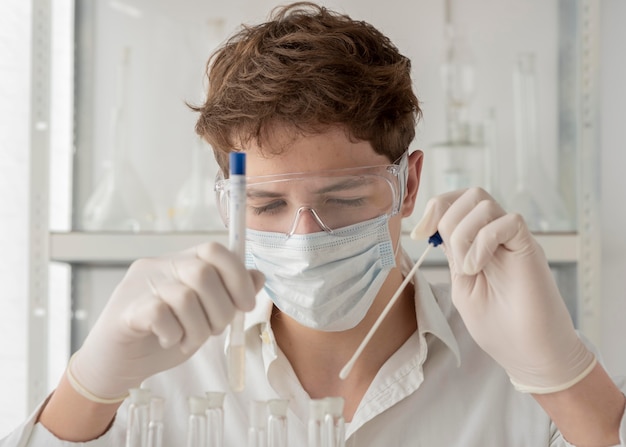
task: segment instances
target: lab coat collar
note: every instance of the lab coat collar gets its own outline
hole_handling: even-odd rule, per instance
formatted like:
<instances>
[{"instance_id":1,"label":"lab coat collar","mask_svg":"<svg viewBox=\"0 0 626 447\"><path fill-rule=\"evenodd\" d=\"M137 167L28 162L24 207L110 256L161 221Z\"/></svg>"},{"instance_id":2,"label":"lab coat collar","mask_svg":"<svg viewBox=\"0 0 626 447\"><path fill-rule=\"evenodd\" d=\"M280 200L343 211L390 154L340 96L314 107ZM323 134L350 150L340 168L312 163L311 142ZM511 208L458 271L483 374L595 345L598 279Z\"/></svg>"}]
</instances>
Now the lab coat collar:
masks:
<instances>
[{"instance_id":1,"label":"lab coat collar","mask_svg":"<svg viewBox=\"0 0 626 447\"><path fill-rule=\"evenodd\" d=\"M428 282L422 273L418 270L414 277L416 315L419 334L423 335L429 333L437 337L454 353L458 367L460 364L460 352L457 341L449 325L445 316L438 303ZM246 332L255 327L263 325L260 332L271 334L273 348L275 348L272 331L265 329L270 329L270 320L272 312L273 303L267 294L262 290L257 296L255 309L245 315L244 328ZM402 253L401 270L405 276L409 273L414 264L409 255L403 249ZM228 346L228 336L225 344Z\"/></svg>"},{"instance_id":2,"label":"lab coat collar","mask_svg":"<svg viewBox=\"0 0 626 447\"><path fill-rule=\"evenodd\" d=\"M439 305L430 285L422 273L418 268L413 279L413 284L415 288L415 302L418 331L421 336L429 333L439 338L454 354L457 359L457 368L461 364L460 350L456 339L440 306ZM407 275L415 264L403 249L402 254L401 268L403 275Z\"/></svg>"}]
</instances>

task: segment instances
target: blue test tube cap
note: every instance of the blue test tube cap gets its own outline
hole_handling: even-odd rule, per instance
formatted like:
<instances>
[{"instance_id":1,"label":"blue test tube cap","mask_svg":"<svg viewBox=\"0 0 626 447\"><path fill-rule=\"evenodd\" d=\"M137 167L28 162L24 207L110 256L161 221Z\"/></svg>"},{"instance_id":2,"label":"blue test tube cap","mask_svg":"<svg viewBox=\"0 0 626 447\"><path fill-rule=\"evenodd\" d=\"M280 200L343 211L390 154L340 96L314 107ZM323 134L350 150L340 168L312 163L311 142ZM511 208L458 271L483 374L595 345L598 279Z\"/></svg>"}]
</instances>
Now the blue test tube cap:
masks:
<instances>
[{"instance_id":1,"label":"blue test tube cap","mask_svg":"<svg viewBox=\"0 0 626 447\"><path fill-rule=\"evenodd\" d=\"M230 152L229 157L230 175L245 175L246 171L246 154L243 152Z\"/></svg>"}]
</instances>

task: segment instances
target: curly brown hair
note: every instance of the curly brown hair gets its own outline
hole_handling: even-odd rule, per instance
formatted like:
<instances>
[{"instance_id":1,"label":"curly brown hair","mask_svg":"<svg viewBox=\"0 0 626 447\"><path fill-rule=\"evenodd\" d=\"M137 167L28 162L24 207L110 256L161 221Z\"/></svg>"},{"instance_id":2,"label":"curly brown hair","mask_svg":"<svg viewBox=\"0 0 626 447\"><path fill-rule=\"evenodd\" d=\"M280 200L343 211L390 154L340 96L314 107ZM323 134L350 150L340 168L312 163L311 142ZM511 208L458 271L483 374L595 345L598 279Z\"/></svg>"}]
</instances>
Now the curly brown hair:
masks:
<instances>
[{"instance_id":1,"label":"curly brown hair","mask_svg":"<svg viewBox=\"0 0 626 447\"><path fill-rule=\"evenodd\" d=\"M268 22L255 26L244 26L212 55L207 64L208 91L205 103L193 109L201 113L194 129L212 146L220 168L227 174L229 152L242 149L246 142L256 141L260 148L275 125L286 125L300 134L315 133L335 124L344 127L351 138L370 142L376 152L394 161L406 151L415 135L416 122L421 115L418 100L412 89L410 60L401 54L388 38L368 23L351 18L310 2L298 2L273 9Z\"/></svg>"}]
</instances>

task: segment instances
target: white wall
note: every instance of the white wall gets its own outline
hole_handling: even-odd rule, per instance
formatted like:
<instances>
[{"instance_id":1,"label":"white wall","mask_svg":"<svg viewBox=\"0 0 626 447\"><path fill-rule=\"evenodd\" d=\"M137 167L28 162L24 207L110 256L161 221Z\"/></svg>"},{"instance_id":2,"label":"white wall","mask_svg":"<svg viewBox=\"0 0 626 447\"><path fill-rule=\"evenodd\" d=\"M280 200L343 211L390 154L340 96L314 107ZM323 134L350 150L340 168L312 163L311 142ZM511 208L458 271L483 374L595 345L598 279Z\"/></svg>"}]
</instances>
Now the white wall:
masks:
<instances>
[{"instance_id":1,"label":"white wall","mask_svg":"<svg viewBox=\"0 0 626 447\"><path fill-rule=\"evenodd\" d=\"M604 0L602 14L601 105L601 145L602 233L603 240L602 247L603 316L602 349L608 369L615 374L626 375L626 182L624 175L626 167L626 139L624 121L626 114L626 26L626 2L622 0Z\"/></svg>"}]
</instances>

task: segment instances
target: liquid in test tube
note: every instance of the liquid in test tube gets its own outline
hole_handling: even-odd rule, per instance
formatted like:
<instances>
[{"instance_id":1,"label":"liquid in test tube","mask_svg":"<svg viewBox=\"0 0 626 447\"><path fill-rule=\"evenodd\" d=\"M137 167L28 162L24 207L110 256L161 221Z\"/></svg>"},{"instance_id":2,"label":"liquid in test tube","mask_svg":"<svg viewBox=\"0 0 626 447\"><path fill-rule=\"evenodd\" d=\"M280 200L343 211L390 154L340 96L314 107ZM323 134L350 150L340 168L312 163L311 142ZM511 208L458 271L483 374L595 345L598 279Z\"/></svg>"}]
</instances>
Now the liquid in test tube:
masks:
<instances>
[{"instance_id":1,"label":"liquid in test tube","mask_svg":"<svg viewBox=\"0 0 626 447\"><path fill-rule=\"evenodd\" d=\"M230 186L229 213L229 249L237 255L241 261L245 261L246 201L246 178L245 153L239 152L231 152L229 157L230 171L229 182ZM231 389L236 392L243 391L245 384L245 352L244 319L243 312L237 310L235 316L230 326L230 335L227 357L228 376Z\"/></svg>"}]
</instances>

